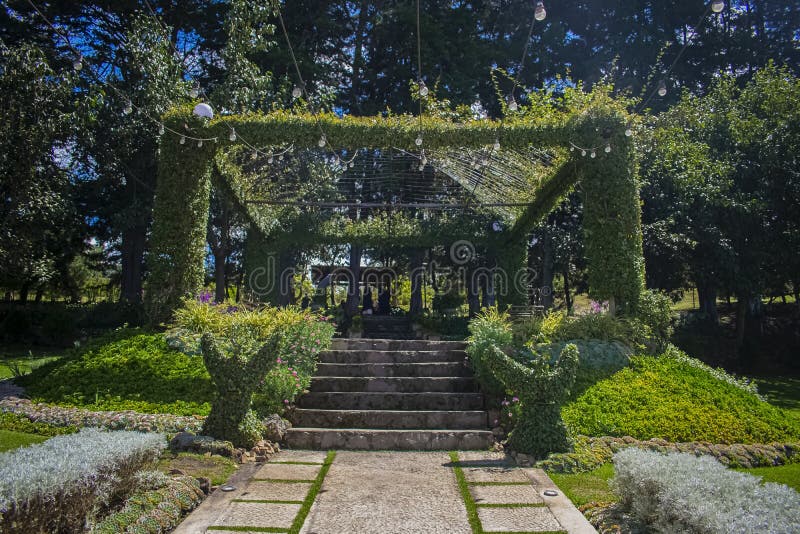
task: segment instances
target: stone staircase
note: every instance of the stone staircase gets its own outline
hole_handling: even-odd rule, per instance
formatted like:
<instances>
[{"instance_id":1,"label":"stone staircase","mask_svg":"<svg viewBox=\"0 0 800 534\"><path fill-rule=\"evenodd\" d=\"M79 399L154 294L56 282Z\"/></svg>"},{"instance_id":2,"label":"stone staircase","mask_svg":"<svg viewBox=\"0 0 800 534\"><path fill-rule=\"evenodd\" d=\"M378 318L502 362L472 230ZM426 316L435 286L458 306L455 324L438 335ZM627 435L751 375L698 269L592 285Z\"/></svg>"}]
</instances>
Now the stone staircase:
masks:
<instances>
[{"instance_id":1,"label":"stone staircase","mask_svg":"<svg viewBox=\"0 0 800 534\"><path fill-rule=\"evenodd\" d=\"M323 353L309 393L301 397L293 418L294 427L287 433L287 447L301 449L427 450L454 450L487 449L494 441L489 429L483 397L474 378L465 363L465 343L458 342L386 339L336 339L331 350Z\"/></svg>"}]
</instances>

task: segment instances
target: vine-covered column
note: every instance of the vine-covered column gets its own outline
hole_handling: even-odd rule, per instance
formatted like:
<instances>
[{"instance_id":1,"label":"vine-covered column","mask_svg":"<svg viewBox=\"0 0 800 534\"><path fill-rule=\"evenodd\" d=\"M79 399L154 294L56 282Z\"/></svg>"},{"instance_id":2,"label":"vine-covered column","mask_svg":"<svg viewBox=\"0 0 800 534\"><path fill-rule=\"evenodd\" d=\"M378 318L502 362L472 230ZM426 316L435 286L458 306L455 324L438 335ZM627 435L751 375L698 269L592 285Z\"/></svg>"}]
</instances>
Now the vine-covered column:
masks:
<instances>
[{"instance_id":1,"label":"vine-covered column","mask_svg":"<svg viewBox=\"0 0 800 534\"><path fill-rule=\"evenodd\" d=\"M641 210L635 157L632 138L625 135L628 120L621 112L611 109L601 108L582 115L575 120L574 129L579 145L590 149L584 157L577 150L573 152L578 161L584 200L584 216L585 252L588 263L589 293L592 298L609 301L612 310L629 313L634 311L644 288L644 262L642 248ZM595 155L590 155L593 147Z\"/></svg>"},{"instance_id":2,"label":"vine-covered column","mask_svg":"<svg viewBox=\"0 0 800 534\"><path fill-rule=\"evenodd\" d=\"M527 303L527 273L525 257L526 248L523 240L512 240L506 231L502 236L498 237L496 243L503 243L502 247L495 248L491 252L497 260L497 268L493 270L495 275L497 300L500 308L504 309L512 305L523 305Z\"/></svg>"},{"instance_id":3,"label":"vine-covered column","mask_svg":"<svg viewBox=\"0 0 800 534\"><path fill-rule=\"evenodd\" d=\"M148 258L149 270L145 298L149 320L154 323L168 319L171 311L177 307L183 297L196 293L202 287L204 276L204 261L206 253L207 221L209 212L211 163L215 148L213 141L206 141L199 147L197 141L186 139L182 144L176 135L163 135L161 140L157 182L153 215L153 223L150 254ZM203 129L199 118L187 116L186 110L175 110L164 117L166 127L179 132L188 131L186 135L202 137L202 134L192 133Z\"/></svg>"}]
</instances>

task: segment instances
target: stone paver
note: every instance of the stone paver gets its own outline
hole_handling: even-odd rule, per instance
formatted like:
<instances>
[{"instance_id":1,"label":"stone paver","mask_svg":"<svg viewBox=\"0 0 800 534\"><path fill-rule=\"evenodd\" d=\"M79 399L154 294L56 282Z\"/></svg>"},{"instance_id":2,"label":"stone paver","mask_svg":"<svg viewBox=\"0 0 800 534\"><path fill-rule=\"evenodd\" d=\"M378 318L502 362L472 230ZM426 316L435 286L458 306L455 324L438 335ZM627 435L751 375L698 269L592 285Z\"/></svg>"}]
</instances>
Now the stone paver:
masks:
<instances>
[{"instance_id":1,"label":"stone paver","mask_svg":"<svg viewBox=\"0 0 800 534\"><path fill-rule=\"evenodd\" d=\"M252 481L246 488L237 498L245 500L267 500L290 501L303 501L308 493L312 483L276 483Z\"/></svg>"},{"instance_id":2,"label":"stone paver","mask_svg":"<svg viewBox=\"0 0 800 534\"><path fill-rule=\"evenodd\" d=\"M283 450L270 459L270 463L289 462L305 462L321 464L324 462L327 455L326 451L289 450L288 450Z\"/></svg>"},{"instance_id":3,"label":"stone paver","mask_svg":"<svg viewBox=\"0 0 800 534\"><path fill-rule=\"evenodd\" d=\"M314 480L321 469L321 466L313 465L281 464L276 464L268 463L257 471L255 478L260 479L295 480Z\"/></svg>"},{"instance_id":4,"label":"stone paver","mask_svg":"<svg viewBox=\"0 0 800 534\"><path fill-rule=\"evenodd\" d=\"M351 452L339 451L323 484L322 490L301 532L308 534L375 533L387 534L424 533L470 534L471 530L467 520L466 510L453 475L448 454L443 452Z\"/></svg>"},{"instance_id":5,"label":"stone paver","mask_svg":"<svg viewBox=\"0 0 800 534\"><path fill-rule=\"evenodd\" d=\"M561 530L562 526L547 507L527 507L499 508L479 507L477 512L485 532L519 532L554 531Z\"/></svg>"},{"instance_id":6,"label":"stone paver","mask_svg":"<svg viewBox=\"0 0 800 534\"><path fill-rule=\"evenodd\" d=\"M470 486L470 491L476 504L519 504L523 503L532 504L538 504L543 503L543 499L532 485L498 485L496 486Z\"/></svg>"},{"instance_id":7,"label":"stone paver","mask_svg":"<svg viewBox=\"0 0 800 534\"><path fill-rule=\"evenodd\" d=\"M265 527L288 528L290 527L301 506L296 504L251 503L247 502L231 502L215 523L217 526Z\"/></svg>"},{"instance_id":8,"label":"stone paver","mask_svg":"<svg viewBox=\"0 0 800 534\"><path fill-rule=\"evenodd\" d=\"M528 478L522 470L517 468L491 467L475 467L473 468L467 467L463 469L465 477L468 482L486 482L509 483L522 483L529 482Z\"/></svg>"}]
</instances>

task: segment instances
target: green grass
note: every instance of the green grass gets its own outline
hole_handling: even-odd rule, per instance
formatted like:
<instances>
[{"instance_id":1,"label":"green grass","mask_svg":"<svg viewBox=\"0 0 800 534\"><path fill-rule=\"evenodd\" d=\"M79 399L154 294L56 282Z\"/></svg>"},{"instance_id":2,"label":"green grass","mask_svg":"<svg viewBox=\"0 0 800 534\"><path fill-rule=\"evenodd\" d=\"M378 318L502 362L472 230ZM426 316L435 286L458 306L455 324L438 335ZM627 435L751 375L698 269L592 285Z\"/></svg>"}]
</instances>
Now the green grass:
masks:
<instances>
[{"instance_id":1,"label":"green grass","mask_svg":"<svg viewBox=\"0 0 800 534\"><path fill-rule=\"evenodd\" d=\"M614 476L613 464L607 463L591 471L575 474L548 473L548 475L567 497L577 506L592 502L610 502L618 500L609 487L609 480Z\"/></svg>"},{"instance_id":2,"label":"green grass","mask_svg":"<svg viewBox=\"0 0 800 534\"><path fill-rule=\"evenodd\" d=\"M13 377L19 374L26 374L48 363L60 359L65 351L56 349L47 349L23 347L17 348L13 347L0 350L0 379L4 379Z\"/></svg>"},{"instance_id":3,"label":"green grass","mask_svg":"<svg viewBox=\"0 0 800 534\"><path fill-rule=\"evenodd\" d=\"M18 448L45 441L48 437L19 432L4 430L0 430L0 452L9 451Z\"/></svg>"},{"instance_id":4,"label":"green grass","mask_svg":"<svg viewBox=\"0 0 800 534\"><path fill-rule=\"evenodd\" d=\"M308 514L320 491L325 478L336 456L336 451L328 451L327 455L319 472L308 492L304 501L289 530L289 534L299 534L304 524Z\"/></svg>"},{"instance_id":5,"label":"green grass","mask_svg":"<svg viewBox=\"0 0 800 534\"><path fill-rule=\"evenodd\" d=\"M639 356L632 358L630 367L592 385L574 401L565 405L562 412L565 422L573 433L591 436L631 436L638 439L662 438L671 441L707 441L717 443L764 443L796 440L800 434L800 427L795 419L776 407L732 384L717 378L707 370L690 364L676 355L668 353L660 357Z\"/></svg>"},{"instance_id":6,"label":"green grass","mask_svg":"<svg viewBox=\"0 0 800 534\"><path fill-rule=\"evenodd\" d=\"M788 414L794 418L800 427L800 377L763 377L755 379L759 393L765 396L769 402L781 408Z\"/></svg>"},{"instance_id":7,"label":"green grass","mask_svg":"<svg viewBox=\"0 0 800 534\"><path fill-rule=\"evenodd\" d=\"M201 357L187 355L168 347L161 333L148 333L135 329L128 329L101 337L58 361L47 364L19 380L33 400L56 404L77 406L95 410L133 410L145 413L170 413L178 415L208 415L214 390Z\"/></svg>"},{"instance_id":8,"label":"green grass","mask_svg":"<svg viewBox=\"0 0 800 534\"><path fill-rule=\"evenodd\" d=\"M763 467L744 469L735 469L737 470L761 477L764 482L773 482L786 485L800 492L800 463L794 463L785 465L772 467Z\"/></svg>"},{"instance_id":9,"label":"green grass","mask_svg":"<svg viewBox=\"0 0 800 534\"><path fill-rule=\"evenodd\" d=\"M197 478L206 478L210 479L212 485L220 485L226 482L238 467L234 461L217 455L206 456L202 454L184 452L176 454L169 452L163 454L158 463L157 468L167 474L171 469L177 469L188 475Z\"/></svg>"}]
</instances>

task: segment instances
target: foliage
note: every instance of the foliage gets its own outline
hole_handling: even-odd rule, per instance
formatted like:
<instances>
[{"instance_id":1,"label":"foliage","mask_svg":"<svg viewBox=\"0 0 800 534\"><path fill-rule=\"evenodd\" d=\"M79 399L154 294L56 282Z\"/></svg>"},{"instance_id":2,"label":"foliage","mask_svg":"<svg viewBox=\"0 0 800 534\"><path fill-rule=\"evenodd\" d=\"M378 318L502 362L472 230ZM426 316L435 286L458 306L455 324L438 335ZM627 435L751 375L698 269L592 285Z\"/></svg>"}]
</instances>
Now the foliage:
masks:
<instances>
[{"instance_id":1,"label":"foliage","mask_svg":"<svg viewBox=\"0 0 800 534\"><path fill-rule=\"evenodd\" d=\"M580 356L580 364L576 370L575 383L570 390L569 398L574 398L598 381L610 376L629 365L632 350L618 341L605 341L593 339L585 340L576 339L548 344L537 344L532 346L533 351L544 356L549 356L553 363L567 344L573 344L578 348Z\"/></svg>"},{"instance_id":2,"label":"foliage","mask_svg":"<svg viewBox=\"0 0 800 534\"><path fill-rule=\"evenodd\" d=\"M50 437L58 435L75 433L78 429L74 426L59 426L39 421L35 421L23 416L14 413L2 411L0 414L0 429L9 431L13 431Z\"/></svg>"},{"instance_id":3,"label":"foliage","mask_svg":"<svg viewBox=\"0 0 800 534\"><path fill-rule=\"evenodd\" d=\"M149 413L167 413L181 415L207 414L213 391L210 380L201 360L170 348L161 334L152 334L133 329L118 332L102 337L76 352L73 356L41 367L29 375L22 382L31 398L38 401L86 407L103 410L133 410Z\"/></svg>"},{"instance_id":4,"label":"foliage","mask_svg":"<svg viewBox=\"0 0 800 534\"><path fill-rule=\"evenodd\" d=\"M75 434L54 437L43 443L0 455L0 509L4 530L31 532L43 532L81 531L87 521L98 508L107 505L117 497L126 495L136 484L135 475L142 467L154 462L166 445L165 436L158 434L145 434L133 432L105 432L94 429L85 429Z\"/></svg>"},{"instance_id":5,"label":"foliage","mask_svg":"<svg viewBox=\"0 0 800 534\"><path fill-rule=\"evenodd\" d=\"M201 349L205 365L217 390L217 394L212 404L211 410L203 426L203 434L230 441L236 446L250 448L263 437L261 424L254 412L250 410L253 394L263 377L276 363L278 336L274 333L255 353L247 352L225 352L211 332L205 332L201 340Z\"/></svg>"},{"instance_id":6,"label":"foliage","mask_svg":"<svg viewBox=\"0 0 800 534\"><path fill-rule=\"evenodd\" d=\"M166 453L161 458L157 467L165 473L175 469L195 478L208 478L212 485L223 485L237 469L237 464L231 459L215 454L208 455L204 453L181 452L176 454Z\"/></svg>"},{"instance_id":7,"label":"foliage","mask_svg":"<svg viewBox=\"0 0 800 534\"><path fill-rule=\"evenodd\" d=\"M172 433L185 431L196 432L200 430L203 418L196 416L180 416L168 414L145 414L132 411L115 411L95 412L77 408L50 405L31 402L27 400L13 399L1 399L0 404L0 410L24 417L37 424L44 424L56 427L66 427L64 433L68 433L75 428L87 427L100 428L110 430L124 430L146 432L167 432Z\"/></svg>"},{"instance_id":8,"label":"foliage","mask_svg":"<svg viewBox=\"0 0 800 534\"><path fill-rule=\"evenodd\" d=\"M577 473L569 474L548 472L548 475L553 481L577 507L590 502L607 502L616 500L616 495L610 490L608 482L614 474L613 466L610 462L584 473Z\"/></svg>"},{"instance_id":9,"label":"foliage","mask_svg":"<svg viewBox=\"0 0 800 534\"><path fill-rule=\"evenodd\" d=\"M663 438L672 441L706 441L716 443L768 443L774 441L797 439L800 430L786 414L765 402L732 379L719 379L719 372L712 373L706 366L695 362L672 346L660 356L636 356L631 359L631 366L590 387L578 398L564 407L563 416L567 425L573 433L594 436L631 436L637 439Z\"/></svg>"},{"instance_id":10,"label":"foliage","mask_svg":"<svg viewBox=\"0 0 800 534\"><path fill-rule=\"evenodd\" d=\"M667 532L717 533L742 532L752 533L765 532L791 532L800 530L800 494L788 487L772 483L761 484L760 478L727 469L714 459L679 453L663 454L635 449L627 449L614 456L615 476L611 484L620 497L622 506L651 530Z\"/></svg>"},{"instance_id":11,"label":"foliage","mask_svg":"<svg viewBox=\"0 0 800 534\"><path fill-rule=\"evenodd\" d=\"M178 525L183 514L195 508L204 498L204 494L195 478L188 476L169 478L158 472L164 478L156 484L155 480L127 499L121 509L107 517L92 527L91 532L95 534L116 534L122 532L157 534L170 531Z\"/></svg>"},{"instance_id":12,"label":"foliage","mask_svg":"<svg viewBox=\"0 0 800 534\"><path fill-rule=\"evenodd\" d=\"M505 385L496 378L486 364L486 358L488 358L493 347L504 349L511 346L513 338L509 315L499 311L495 308L488 308L476 316L469 324L469 330L470 334L466 351L470 359L471 365L477 379L480 383L484 392L491 395L502 395L505 391Z\"/></svg>"}]
</instances>

